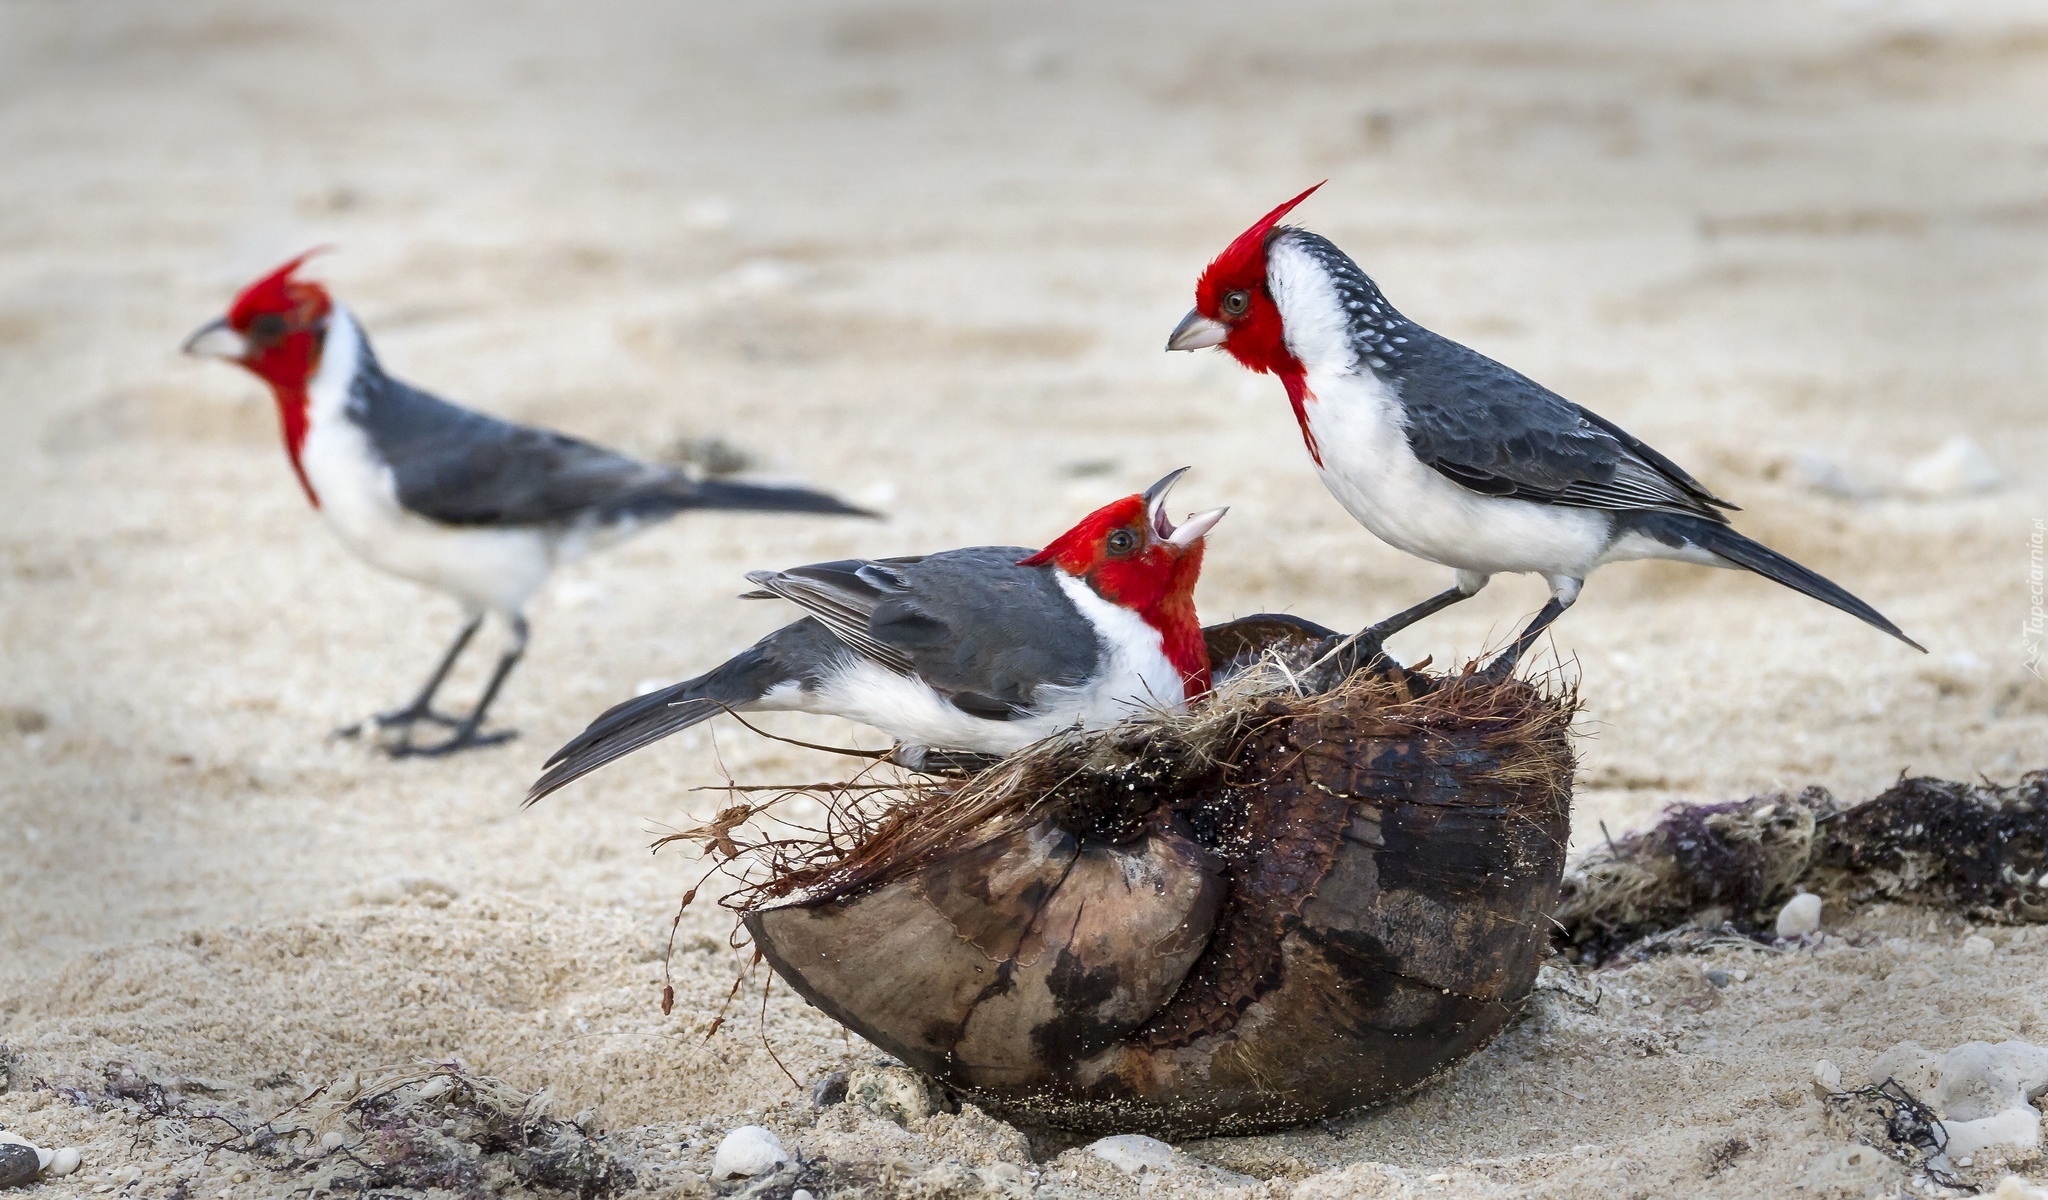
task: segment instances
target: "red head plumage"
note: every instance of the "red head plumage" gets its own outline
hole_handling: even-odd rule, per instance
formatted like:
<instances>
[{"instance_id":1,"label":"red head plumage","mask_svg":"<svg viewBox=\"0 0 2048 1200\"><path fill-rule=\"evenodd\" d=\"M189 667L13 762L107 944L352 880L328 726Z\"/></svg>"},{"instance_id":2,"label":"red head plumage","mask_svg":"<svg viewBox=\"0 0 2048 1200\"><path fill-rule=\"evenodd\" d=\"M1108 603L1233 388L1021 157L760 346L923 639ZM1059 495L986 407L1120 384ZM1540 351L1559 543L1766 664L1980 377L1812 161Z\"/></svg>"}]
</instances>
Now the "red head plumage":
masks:
<instances>
[{"instance_id":1,"label":"red head plumage","mask_svg":"<svg viewBox=\"0 0 2048 1200\"><path fill-rule=\"evenodd\" d=\"M1211 682L1208 655L1192 599L1204 553L1204 534L1222 514L1220 510L1194 517L1178 530L1166 518L1162 508L1165 488L1179 475L1178 471L1145 494L1129 495L1099 509L1018 565L1059 569L1083 581L1105 600L1133 611L1161 634L1163 652L1182 674L1188 700L1208 691Z\"/></svg>"},{"instance_id":2,"label":"red head plumage","mask_svg":"<svg viewBox=\"0 0 2048 1200\"><path fill-rule=\"evenodd\" d=\"M302 305L314 305L322 316L329 306L328 297L320 284L295 280L294 274L306 260L329 249L321 245L296 256L245 287L230 306L227 317L230 326L246 335L257 317L267 314L286 316L295 315Z\"/></svg>"},{"instance_id":3,"label":"red head plumage","mask_svg":"<svg viewBox=\"0 0 2048 1200\"><path fill-rule=\"evenodd\" d=\"M1207 267L1197 284L1196 309L1212 319L1223 320L1228 316L1221 307L1222 298L1230 290L1244 288L1263 288L1265 282L1267 241L1282 219L1328 181L1322 181L1276 207L1233 240Z\"/></svg>"},{"instance_id":4,"label":"red head plumage","mask_svg":"<svg viewBox=\"0 0 2048 1200\"><path fill-rule=\"evenodd\" d=\"M1305 405L1309 398L1303 366L1288 349L1281 315L1267 284L1267 247L1281 220L1324 184L1320 182L1272 210L1234 240L1207 267L1197 283L1195 311L1211 321L1220 323L1227 331L1220 345L1250 371L1276 374L1283 383L1312 456L1320 464L1320 453L1307 424Z\"/></svg>"},{"instance_id":5,"label":"red head plumage","mask_svg":"<svg viewBox=\"0 0 2048 1200\"><path fill-rule=\"evenodd\" d=\"M238 356L232 359L268 383L278 406L286 447L293 467L309 500L317 507L320 501L301 465L301 451L309 429L308 384L319 365L327 320L332 310L331 298L319 283L295 279L295 272L307 259L327 248L318 246L286 262L241 290L220 323L239 336Z\"/></svg>"}]
</instances>

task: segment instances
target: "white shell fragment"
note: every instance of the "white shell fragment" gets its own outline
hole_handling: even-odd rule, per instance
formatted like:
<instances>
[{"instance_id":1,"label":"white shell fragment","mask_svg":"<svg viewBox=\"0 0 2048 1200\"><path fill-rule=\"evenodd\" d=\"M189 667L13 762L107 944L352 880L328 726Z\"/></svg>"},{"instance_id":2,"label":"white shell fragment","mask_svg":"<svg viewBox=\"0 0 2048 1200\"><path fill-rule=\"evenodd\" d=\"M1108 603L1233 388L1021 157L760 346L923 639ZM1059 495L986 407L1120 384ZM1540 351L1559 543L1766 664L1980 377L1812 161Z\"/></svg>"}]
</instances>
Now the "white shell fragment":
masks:
<instances>
[{"instance_id":1,"label":"white shell fragment","mask_svg":"<svg viewBox=\"0 0 2048 1200\"><path fill-rule=\"evenodd\" d=\"M39 1177L52 1178L67 1176L77 1171L82 1161L81 1152L75 1148L47 1149L36 1146L25 1138L5 1130L0 1130L0 1188L10 1188L23 1185Z\"/></svg>"},{"instance_id":2,"label":"white shell fragment","mask_svg":"<svg viewBox=\"0 0 2048 1200\"><path fill-rule=\"evenodd\" d=\"M729 1179L739 1177L751 1177L763 1174L790 1160L790 1156L774 1133L762 1126L750 1125L735 1128L726 1134L715 1152L712 1173L714 1179Z\"/></svg>"},{"instance_id":3,"label":"white shell fragment","mask_svg":"<svg viewBox=\"0 0 2048 1200\"><path fill-rule=\"evenodd\" d=\"M1101 1138L1087 1146L1087 1152L1127 1174L1146 1172L1159 1175L1177 1166L1178 1152L1164 1141L1143 1135L1124 1134Z\"/></svg>"},{"instance_id":4,"label":"white shell fragment","mask_svg":"<svg viewBox=\"0 0 2048 1200\"><path fill-rule=\"evenodd\" d=\"M2041 1144L2041 1116L2033 1107L2024 1105L2002 1111L1992 1116L1974 1120L1946 1120L1941 1123L1947 1136L1945 1151L1953 1160L1975 1155L1994 1146L2029 1151L2037 1150Z\"/></svg>"},{"instance_id":5,"label":"white shell fragment","mask_svg":"<svg viewBox=\"0 0 2048 1200\"><path fill-rule=\"evenodd\" d=\"M1948 499L1996 490L2003 482L2001 473L1978 443L1966 436L1958 434L1933 451L1907 465L1901 477L1901 490L1908 495L1924 499Z\"/></svg>"},{"instance_id":6,"label":"white shell fragment","mask_svg":"<svg viewBox=\"0 0 2048 1200\"><path fill-rule=\"evenodd\" d=\"M1811 893L1799 893L1786 902L1777 915L1775 930L1777 937L1786 939L1807 936L1817 932L1821 925L1822 901L1820 897Z\"/></svg>"},{"instance_id":7,"label":"white shell fragment","mask_svg":"<svg viewBox=\"0 0 2048 1200\"><path fill-rule=\"evenodd\" d=\"M1946 1151L1951 1160L1973 1155L1993 1146L2033 1151L2042 1145L2041 1115L2030 1102L2048 1092L2048 1049L2019 1041L1963 1043L1938 1057L1912 1041L1901 1042L1874 1060L1865 1076L1874 1085L1889 1077L1942 1113L1947 1142Z\"/></svg>"}]
</instances>

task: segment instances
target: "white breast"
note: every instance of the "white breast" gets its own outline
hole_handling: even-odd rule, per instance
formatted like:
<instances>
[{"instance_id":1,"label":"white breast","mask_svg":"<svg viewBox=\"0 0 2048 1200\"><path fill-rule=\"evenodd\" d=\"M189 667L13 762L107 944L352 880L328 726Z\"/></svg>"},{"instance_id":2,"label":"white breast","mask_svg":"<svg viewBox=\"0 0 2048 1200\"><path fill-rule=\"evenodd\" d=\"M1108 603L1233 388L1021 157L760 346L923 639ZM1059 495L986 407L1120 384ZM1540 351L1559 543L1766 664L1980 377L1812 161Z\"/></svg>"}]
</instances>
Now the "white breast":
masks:
<instances>
[{"instance_id":1,"label":"white breast","mask_svg":"<svg viewBox=\"0 0 2048 1200\"><path fill-rule=\"evenodd\" d=\"M1611 538L1611 518L1599 512L1480 495L1454 483L1415 457L1400 423L1400 407L1386 384L1373 375L1310 371L1308 383L1315 396L1305 407L1310 431L1323 455L1319 474L1328 489L1361 524L1390 545L1427 560L1471 573L1534 572L1548 576L1581 577L1599 562Z\"/></svg>"},{"instance_id":2,"label":"white breast","mask_svg":"<svg viewBox=\"0 0 2048 1200\"><path fill-rule=\"evenodd\" d=\"M1053 575L1064 593L1096 631L1104 657L1094 681L1077 689L1048 689L1040 695L1059 697L1049 703L1089 728L1108 727L1143 709L1183 710L1186 706L1186 686L1179 670L1165 654L1162 634L1132 610L1107 602L1086 583L1060 570Z\"/></svg>"},{"instance_id":3,"label":"white breast","mask_svg":"<svg viewBox=\"0 0 2048 1200\"><path fill-rule=\"evenodd\" d=\"M309 385L308 433L301 451L301 464L320 502L319 512L331 530L355 554L385 571L455 595L468 607L514 615L542 582L557 561L548 537L538 530L447 527L408 512L398 502L391 470L377 454L366 432L346 415L363 337L350 314L337 304L331 316L319 367Z\"/></svg>"},{"instance_id":4,"label":"white breast","mask_svg":"<svg viewBox=\"0 0 2048 1200\"><path fill-rule=\"evenodd\" d=\"M1269 264L1269 282L1282 315L1289 349L1306 367L1305 423L1321 457L1319 473L1327 488L1360 523L1387 544L1432 562L1481 575L1512 571L1578 577L1597 564L1611 536L1611 518L1597 512L1484 496L1457 485L1415 457L1408 443L1400 400L1387 382L1355 360L1343 307L1325 271L1305 252L1284 241L1275 244Z\"/></svg>"}]
</instances>

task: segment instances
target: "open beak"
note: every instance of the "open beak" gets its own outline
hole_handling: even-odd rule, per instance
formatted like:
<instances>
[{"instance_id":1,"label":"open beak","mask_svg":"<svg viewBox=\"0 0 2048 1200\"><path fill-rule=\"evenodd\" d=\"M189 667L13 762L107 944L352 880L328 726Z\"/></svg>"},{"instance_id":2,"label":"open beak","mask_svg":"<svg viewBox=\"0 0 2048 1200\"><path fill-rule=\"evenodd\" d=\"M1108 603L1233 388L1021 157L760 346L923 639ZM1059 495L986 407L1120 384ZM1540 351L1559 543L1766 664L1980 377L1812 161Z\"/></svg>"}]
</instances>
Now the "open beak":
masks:
<instances>
[{"instance_id":1,"label":"open beak","mask_svg":"<svg viewBox=\"0 0 2048 1200\"><path fill-rule=\"evenodd\" d=\"M1206 317L1196 310L1191 310L1174 330L1165 347L1167 351L1189 351L1221 345L1228 337L1230 330L1225 324Z\"/></svg>"},{"instance_id":2,"label":"open beak","mask_svg":"<svg viewBox=\"0 0 2048 1200\"><path fill-rule=\"evenodd\" d=\"M1167 516L1164 506L1166 496L1172 487L1190 468L1184 467L1173 471L1142 493L1153 535L1161 543L1185 550L1201 540L1227 512L1227 508L1220 508L1193 515L1177 528Z\"/></svg>"},{"instance_id":3,"label":"open beak","mask_svg":"<svg viewBox=\"0 0 2048 1200\"><path fill-rule=\"evenodd\" d=\"M239 362L246 358L250 348L246 339L231 327L226 318L221 317L203 326L187 338L180 348L184 354L196 356L215 357L230 361Z\"/></svg>"}]
</instances>

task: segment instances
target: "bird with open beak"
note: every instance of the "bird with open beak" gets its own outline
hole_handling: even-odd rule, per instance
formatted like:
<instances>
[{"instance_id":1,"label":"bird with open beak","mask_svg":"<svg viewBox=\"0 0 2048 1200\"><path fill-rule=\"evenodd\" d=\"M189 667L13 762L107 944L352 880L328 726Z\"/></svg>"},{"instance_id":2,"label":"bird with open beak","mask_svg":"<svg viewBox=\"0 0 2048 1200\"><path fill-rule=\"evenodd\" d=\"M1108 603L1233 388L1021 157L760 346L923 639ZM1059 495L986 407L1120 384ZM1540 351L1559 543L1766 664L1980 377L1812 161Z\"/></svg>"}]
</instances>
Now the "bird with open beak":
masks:
<instances>
[{"instance_id":1,"label":"bird with open beak","mask_svg":"<svg viewBox=\"0 0 2048 1200\"><path fill-rule=\"evenodd\" d=\"M384 371L358 321L321 284L296 277L303 254L244 288L224 315L200 328L183 343L186 354L219 358L245 368L270 387L279 414L288 461L306 498L347 548L376 567L454 596L466 614L460 631L411 703L342 731L396 729L403 738L385 748L397 755L440 754L507 740L512 731L482 732L485 715L528 641L525 604L555 567L685 509L728 509L872 516L825 493L802 488L694 478L678 469L640 461L571 437L468 410L401 382ZM460 717L441 714L431 701L488 612L507 623L513 638L470 712ZM449 734L434 743L415 744L410 733L420 721L445 726Z\"/></svg>"},{"instance_id":2,"label":"bird with open beak","mask_svg":"<svg viewBox=\"0 0 2048 1200\"><path fill-rule=\"evenodd\" d=\"M1196 303L1167 341L1168 351L1221 347L1246 368L1279 378L1312 461L1328 490L1368 530L1397 549L1454 569L1454 586L1362 632L1352 646L1351 665L1369 663L1385 637L1480 590L1495 573L1536 573L1546 578L1552 598L1487 671L1505 677L1539 634L1574 601L1594 568L1621 560L1657 558L1752 571L1850 614L1918 649L1922 648L1874 608L1819 574L1732 530L1722 501L1671 460L1607 420L1475 351L1425 329L1397 311L1352 260L1322 235L1279 223L1317 188L1311 188L1262 217L1211 261L1196 285Z\"/></svg>"},{"instance_id":3,"label":"bird with open beak","mask_svg":"<svg viewBox=\"0 0 2048 1200\"><path fill-rule=\"evenodd\" d=\"M1176 526L1166 515L1166 493L1187 469L1181 467L1139 494L1124 497L1090 514L1041 550L983 546L912 557L831 562L748 575L758 589L747 598L784 598L809 613L703 675L618 704L554 754L529 794L529 803L634 750L727 711L790 710L843 717L874 727L898 741L897 761L916 765L931 751L1001 756L1064 730L1104 728L1145 710L1181 710L1210 687L1210 664L1193 598L1207 535L1227 510L1207 510Z\"/></svg>"}]
</instances>

